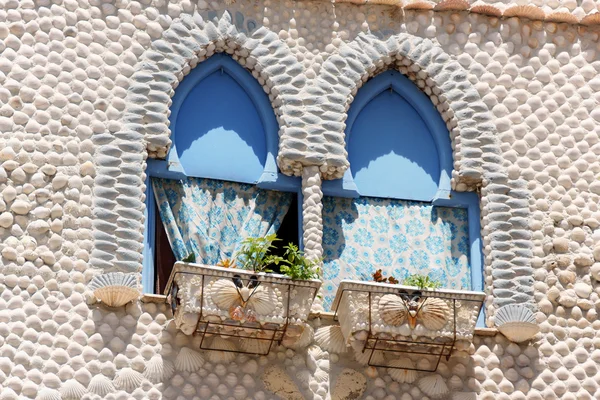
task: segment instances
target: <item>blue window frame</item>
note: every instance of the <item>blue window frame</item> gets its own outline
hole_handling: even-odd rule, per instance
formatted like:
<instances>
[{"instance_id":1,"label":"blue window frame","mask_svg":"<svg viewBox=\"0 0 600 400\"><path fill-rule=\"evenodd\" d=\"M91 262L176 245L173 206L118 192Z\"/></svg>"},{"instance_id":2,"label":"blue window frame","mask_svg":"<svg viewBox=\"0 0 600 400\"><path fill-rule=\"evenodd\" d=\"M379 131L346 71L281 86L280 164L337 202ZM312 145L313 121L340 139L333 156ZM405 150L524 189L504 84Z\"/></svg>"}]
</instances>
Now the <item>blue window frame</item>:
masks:
<instances>
[{"instance_id":1,"label":"blue window frame","mask_svg":"<svg viewBox=\"0 0 600 400\"><path fill-rule=\"evenodd\" d=\"M298 196L299 239L301 247L302 206L301 178L289 177L279 173L276 164L276 157L278 146L278 124L268 97L260 85L249 72L226 54L216 54L192 70L177 88L172 100L170 122L172 145L166 160L147 160L146 222L145 227L142 281L144 293L154 293L155 280L155 227L158 218L155 212L155 201L151 186L151 177L182 179L188 177L199 177L255 184L262 189L296 192Z\"/></svg>"}]
</instances>

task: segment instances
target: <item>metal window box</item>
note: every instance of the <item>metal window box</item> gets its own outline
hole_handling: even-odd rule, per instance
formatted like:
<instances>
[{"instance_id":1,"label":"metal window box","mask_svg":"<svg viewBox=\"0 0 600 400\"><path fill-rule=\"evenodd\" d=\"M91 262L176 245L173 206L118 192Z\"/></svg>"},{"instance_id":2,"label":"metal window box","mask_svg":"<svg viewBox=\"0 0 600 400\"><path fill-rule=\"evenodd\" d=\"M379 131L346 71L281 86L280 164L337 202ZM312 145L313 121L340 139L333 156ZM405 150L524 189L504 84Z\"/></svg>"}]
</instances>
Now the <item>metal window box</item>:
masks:
<instances>
[{"instance_id":1,"label":"metal window box","mask_svg":"<svg viewBox=\"0 0 600 400\"><path fill-rule=\"evenodd\" d=\"M172 308L175 322L178 329L188 335L197 334L202 336L200 349L227 351L221 348L213 348L205 338L216 335L227 338L252 339L262 342L260 346L254 346L252 351L236 350L234 352L267 355L274 341L281 342L289 329L303 327L307 320L315 297L321 285L320 280L293 280L286 276L278 274L264 273L183 262L176 262L166 287L165 293ZM247 320L232 318L232 309L224 309L214 302L212 286L218 281L224 282L236 282L241 287L253 287L268 291L275 300L273 310L268 313L253 313L253 317ZM244 303L239 307L242 312L252 309Z\"/></svg>"},{"instance_id":2,"label":"metal window box","mask_svg":"<svg viewBox=\"0 0 600 400\"><path fill-rule=\"evenodd\" d=\"M457 344L471 343L479 314L486 295L481 292L446 290L420 290L414 287L382 283L345 280L340 283L332 306L347 344L352 346L355 351L370 352L368 365L390 368L394 368L393 364L382 362L383 358L393 358L396 353L415 354L422 358L431 359L427 368L413 368L417 370L432 372L436 370L442 357L449 359ZM385 321L380 314L379 306L382 296L395 295L409 310L409 303L412 299L414 317L407 317L403 323L393 325ZM426 314L421 307L431 299L439 299L447 305L446 321L440 329L427 329L421 320ZM377 350L388 357L373 356Z\"/></svg>"}]
</instances>

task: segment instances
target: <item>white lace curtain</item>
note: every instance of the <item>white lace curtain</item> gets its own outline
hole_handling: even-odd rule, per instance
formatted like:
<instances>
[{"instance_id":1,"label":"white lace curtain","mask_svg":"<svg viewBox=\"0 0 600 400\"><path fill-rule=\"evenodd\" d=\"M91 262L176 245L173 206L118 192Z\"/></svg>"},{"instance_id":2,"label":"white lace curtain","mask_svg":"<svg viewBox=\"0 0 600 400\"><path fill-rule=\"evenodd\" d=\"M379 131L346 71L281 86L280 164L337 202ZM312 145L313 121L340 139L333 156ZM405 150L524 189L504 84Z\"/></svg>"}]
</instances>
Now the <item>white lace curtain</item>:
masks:
<instances>
[{"instance_id":1,"label":"white lace curtain","mask_svg":"<svg viewBox=\"0 0 600 400\"><path fill-rule=\"evenodd\" d=\"M182 180L174 180L153 178L152 183L160 215L175 257L179 260L185 259L194 254L196 262L209 265L214 265L224 258L231 258L244 238L263 236L277 231L291 204L291 194L260 189L253 185L200 178L189 178Z\"/></svg>"}]
</instances>

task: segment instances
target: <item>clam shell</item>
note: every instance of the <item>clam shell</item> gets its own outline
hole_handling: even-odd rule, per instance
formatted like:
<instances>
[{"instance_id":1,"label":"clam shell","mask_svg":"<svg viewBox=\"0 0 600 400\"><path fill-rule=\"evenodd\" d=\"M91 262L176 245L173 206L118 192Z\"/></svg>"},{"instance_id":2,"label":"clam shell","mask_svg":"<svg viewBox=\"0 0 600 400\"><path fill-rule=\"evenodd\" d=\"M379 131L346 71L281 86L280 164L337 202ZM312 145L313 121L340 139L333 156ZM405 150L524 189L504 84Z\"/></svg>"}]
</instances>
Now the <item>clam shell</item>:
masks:
<instances>
[{"instance_id":1,"label":"clam shell","mask_svg":"<svg viewBox=\"0 0 600 400\"><path fill-rule=\"evenodd\" d=\"M535 6L531 5L518 5L506 9L502 15L507 18L516 17L527 18L533 20L538 20L542 21L546 18L545 12L541 9Z\"/></svg>"},{"instance_id":2,"label":"clam shell","mask_svg":"<svg viewBox=\"0 0 600 400\"><path fill-rule=\"evenodd\" d=\"M418 314L419 319L426 328L430 330L441 330L447 323L450 310L447 304L444 300L435 298L426 298L423 305L422 305Z\"/></svg>"},{"instance_id":3,"label":"clam shell","mask_svg":"<svg viewBox=\"0 0 600 400\"><path fill-rule=\"evenodd\" d=\"M580 23L583 25L599 25L600 23L600 12L597 12L586 16L582 19Z\"/></svg>"},{"instance_id":4,"label":"clam shell","mask_svg":"<svg viewBox=\"0 0 600 400\"><path fill-rule=\"evenodd\" d=\"M103 375L99 374L92 377L88 386L88 391L103 397L107 395L116 391L116 389L113 383L110 379Z\"/></svg>"},{"instance_id":5,"label":"clam shell","mask_svg":"<svg viewBox=\"0 0 600 400\"><path fill-rule=\"evenodd\" d=\"M265 315L269 315L275 310L278 305L278 300L276 292L269 287L263 286L259 286L253 293L248 301L248 306L252 308L258 314Z\"/></svg>"},{"instance_id":6,"label":"clam shell","mask_svg":"<svg viewBox=\"0 0 600 400\"><path fill-rule=\"evenodd\" d=\"M396 359L392 360L389 364L390 368L386 369L391 378L397 382L402 383L413 383L417 378L417 371L405 368L415 368L414 364L411 359L405 358L400 359Z\"/></svg>"},{"instance_id":7,"label":"clam shell","mask_svg":"<svg viewBox=\"0 0 600 400\"><path fill-rule=\"evenodd\" d=\"M513 342L520 343L528 340L534 337L540 330L540 328L537 324L529 322L522 322L516 321L514 322L509 322L505 323L498 327L499 331L510 340Z\"/></svg>"},{"instance_id":8,"label":"clam shell","mask_svg":"<svg viewBox=\"0 0 600 400\"><path fill-rule=\"evenodd\" d=\"M316 381L320 383L327 382L329 379L329 372L319 369L313 373L313 377Z\"/></svg>"},{"instance_id":9,"label":"clam shell","mask_svg":"<svg viewBox=\"0 0 600 400\"><path fill-rule=\"evenodd\" d=\"M421 378L418 383L419 388L428 396L432 398L440 398L447 395L450 392L442 376L438 374L434 374Z\"/></svg>"},{"instance_id":10,"label":"clam shell","mask_svg":"<svg viewBox=\"0 0 600 400\"><path fill-rule=\"evenodd\" d=\"M217 364L230 363L235 359L237 354L235 352L237 349L235 345L232 341L224 339L220 336L213 337L209 346L212 350L207 350L207 357L210 362Z\"/></svg>"},{"instance_id":11,"label":"clam shell","mask_svg":"<svg viewBox=\"0 0 600 400\"><path fill-rule=\"evenodd\" d=\"M392 294L388 294L383 296L382 296L379 302L379 311L380 315L384 322L388 324L394 326L398 326L405 322L408 312L405 304L399 296Z\"/></svg>"},{"instance_id":12,"label":"clam shell","mask_svg":"<svg viewBox=\"0 0 600 400\"><path fill-rule=\"evenodd\" d=\"M496 17L498 18L502 16L502 11L496 7L491 5L483 4L481 5L477 5L470 8L470 12L473 13L479 14Z\"/></svg>"},{"instance_id":13,"label":"clam shell","mask_svg":"<svg viewBox=\"0 0 600 400\"><path fill-rule=\"evenodd\" d=\"M356 350L354 350L354 357L356 361L360 364L365 366L369 364L369 358L372 365L385 365L384 351L378 350L374 350L371 357L371 350L365 350L364 352Z\"/></svg>"},{"instance_id":14,"label":"clam shell","mask_svg":"<svg viewBox=\"0 0 600 400\"><path fill-rule=\"evenodd\" d=\"M289 348L296 349L306 347L312 343L314 339L314 329L309 325L305 325L302 334L299 336L287 336L287 335L283 338L282 345Z\"/></svg>"},{"instance_id":15,"label":"clam shell","mask_svg":"<svg viewBox=\"0 0 600 400\"><path fill-rule=\"evenodd\" d=\"M115 387L119 389L124 390L131 393L142 384L144 378L142 374L130 368L121 369L114 380Z\"/></svg>"},{"instance_id":16,"label":"clam shell","mask_svg":"<svg viewBox=\"0 0 600 400\"><path fill-rule=\"evenodd\" d=\"M434 10L439 11L459 11L468 10L470 5L467 0L441 0L434 8Z\"/></svg>"},{"instance_id":17,"label":"clam shell","mask_svg":"<svg viewBox=\"0 0 600 400\"><path fill-rule=\"evenodd\" d=\"M138 298L140 294L138 287L138 283L137 276L133 274L126 274L119 272L113 272L96 276L92 280L89 285L95 296L105 304L110 307L120 307Z\"/></svg>"},{"instance_id":18,"label":"clam shell","mask_svg":"<svg viewBox=\"0 0 600 400\"><path fill-rule=\"evenodd\" d=\"M528 308L522 305L516 304L512 304L501 307L497 310L494 318L496 326L500 327L502 325L509 322L526 322L535 323L536 321L534 313Z\"/></svg>"},{"instance_id":19,"label":"clam shell","mask_svg":"<svg viewBox=\"0 0 600 400\"><path fill-rule=\"evenodd\" d=\"M80 383L74 379L69 379L64 383L60 389L60 397L64 400L78 400L82 398L87 392L86 388Z\"/></svg>"},{"instance_id":20,"label":"clam shell","mask_svg":"<svg viewBox=\"0 0 600 400\"><path fill-rule=\"evenodd\" d=\"M174 365L169 361L164 359L159 355L154 355L148 362L142 375L151 382L157 384L162 382L168 379L173 375L174 371Z\"/></svg>"},{"instance_id":21,"label":"clam shell","mask_svg":"<svg viewBox=\"0 0 600 400\"><path fill-rule=\"evenodd\" d=\"M225 310L229 310L233 305L240 301L240 296L238 292L238 289L232 281L228 279L220 279L214 282L213 282L210 288L210 294L211 298L216 305L220 308Z\"/></svg>"},{"instance_id":22,"label":"clam shell","mask_svg":"<svg viewBox=\"0 0 600 400\"><path fill-rule=\"evenodd\" d=\"M191 349L187 347L183 347L180 351L175 360L174 366L177 371L188 372L194 372L200 368L201 368L204 363L204 360L200 353Z\"/></svg>"},{"instance_id":23,"label":"clam shell","mask_svg":"<svg viewBox=\"0 0 600 400\"><path fill-rule=\"evenodd\" d=\"M562 23L575 24L579 23L579 19L574 15L570 13L566 12L554 12L546 16L545 19L546 22Z\"/></svg>"},{"instance_id":24,"label":"clam shell","mask_svg":"<svg viewBox=\"0 0 600 400\"><path fill-rule=\"evenodd\" d=\"M432 10L434 7L436 5L428 1L416 1L405 5L404 8L406 10Z\"/></svg>"},{"instance_id":25,"label":"clam shell","mask_svg":"<svg viewBox=\"0 0 600 400\"><path fill-rule=\"evenodd\" d=\"M240 347L242 351L249 353L261 354L265 354L269 351L271 344L271 340L247 339L240 339Z\"/></svg>"},{"instance_id":26,"label":"clam shell","mask_svg":"<svg viewBox=\"0 0 600 400\"><path fill-rule=\"evenodd\" d=\"M56 390L48 388L44 388L39 391L37 395L36 400L61 400L61 396L59 392Z\"/></svg>"},{"instance_id":27,"label":"clam shell","mask_svg":"<svg viewBox=\"0 0 600 400\"><path fill-rule=\"evenodd\" d=\"M329 352L338 353L343 353L347 350L345 338L344 337L340 325L331 325L329 326L325 326L318 329L317 330L314 337L317 344L324 350Z\"/></svg>"}]
</instances>

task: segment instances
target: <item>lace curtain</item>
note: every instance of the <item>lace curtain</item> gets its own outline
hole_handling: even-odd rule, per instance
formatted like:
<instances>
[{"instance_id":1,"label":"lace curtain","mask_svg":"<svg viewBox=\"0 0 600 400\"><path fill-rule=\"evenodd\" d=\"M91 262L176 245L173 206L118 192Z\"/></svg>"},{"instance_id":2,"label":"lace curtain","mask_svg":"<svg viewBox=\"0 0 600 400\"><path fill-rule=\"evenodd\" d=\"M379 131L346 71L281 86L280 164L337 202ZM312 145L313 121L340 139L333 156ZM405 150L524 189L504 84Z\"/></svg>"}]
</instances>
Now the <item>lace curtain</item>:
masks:
<instances>
[{"instance_id":1,"label":"lace curtain","mask_svg":"<svg viewBox=\"0 0 600 400\"><path fill-rule=\"evenodd\" d=\"M329 311L340 280L349 279L372 281L372 273L381 268L385 276L393 276L400 281L409 275L416 273L429 276L441 282L444 289L471 289L471 273L469 265L469 244L467 210L458 208L435 207L428 203L372 198L348 199L344 198L324 197L323 203L324 293L324 308Z\"/></svg>"},{"instance_id":2,"label":"lace curtain","mask_svg":"<svg viewBox=\"0 0 600 400\"><path fill-rule=\"evenodd\" d=\"M215 265L224 258L232 258L244 238L263 236L277 231L291 204L291 194L260 189L253 185L200 178L189 178L182 180L174 180L153 178L152 183L160 215L175 257L179 260L185 259L193 252L197 263Z\"/></svg>"}]
</instances>

